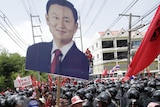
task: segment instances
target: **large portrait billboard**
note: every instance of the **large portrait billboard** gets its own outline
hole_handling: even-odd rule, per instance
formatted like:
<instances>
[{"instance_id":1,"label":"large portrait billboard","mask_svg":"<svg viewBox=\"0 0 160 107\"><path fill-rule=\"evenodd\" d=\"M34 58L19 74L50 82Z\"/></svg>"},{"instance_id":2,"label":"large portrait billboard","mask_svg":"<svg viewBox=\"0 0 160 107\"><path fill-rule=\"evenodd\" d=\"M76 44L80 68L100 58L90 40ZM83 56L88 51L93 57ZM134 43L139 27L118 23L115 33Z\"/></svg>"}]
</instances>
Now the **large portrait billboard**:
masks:
<instances>
[{"instance_id":1,"label":"large portrait billboard","mask_svg":"<svg viewBox=\"0 0 160 107\"><path fill-rule=\"evenodd\" d=\"M51 33L53 37L53 41L52 39L51 42L43 42L34 44L28 47L26 58L26 69L28 70L32 70L49 73L66 76L84 79L88 79L89 77L89 63L87 58L84 53L80 51L77 47L75 43L72 39L78 28L78 24L77 21L78 19L77 10L75 9L73 4L66 0L49 0L46 5L46 14L45 16L47 24Z\"/></svg>"}]
</instances>

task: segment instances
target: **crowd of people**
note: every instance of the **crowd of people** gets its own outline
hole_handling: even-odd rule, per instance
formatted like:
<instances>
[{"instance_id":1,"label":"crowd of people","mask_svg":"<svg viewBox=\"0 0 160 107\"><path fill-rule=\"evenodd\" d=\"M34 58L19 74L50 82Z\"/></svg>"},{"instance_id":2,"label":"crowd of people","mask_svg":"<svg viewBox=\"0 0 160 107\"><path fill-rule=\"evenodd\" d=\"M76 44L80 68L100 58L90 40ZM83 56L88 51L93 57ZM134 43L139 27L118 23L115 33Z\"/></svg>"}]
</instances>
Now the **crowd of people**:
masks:
<instances>
[{"instance_id":1,"label":"crowd of people","mask_svg":"<svg viewBox=\"0 0 160 107\"><path fill-rule=\"evenodd\" d=\"M22 90L12 90L6 89L6 91L0 94L0 107L58 107L111 107L160 107L160 77L155 78L149 77L151 78L135 78L131 80L127 81L114 80L108 79L103 79L99 78L95 80L85 81L80 81L82 80L72 83L74 82L69 81L64 84L60 87L60 91L59 104L57 104L57 85L54 84L50 89L49 85L45 85L37 87L27 87Z\"/></svg>"}]
</instances>

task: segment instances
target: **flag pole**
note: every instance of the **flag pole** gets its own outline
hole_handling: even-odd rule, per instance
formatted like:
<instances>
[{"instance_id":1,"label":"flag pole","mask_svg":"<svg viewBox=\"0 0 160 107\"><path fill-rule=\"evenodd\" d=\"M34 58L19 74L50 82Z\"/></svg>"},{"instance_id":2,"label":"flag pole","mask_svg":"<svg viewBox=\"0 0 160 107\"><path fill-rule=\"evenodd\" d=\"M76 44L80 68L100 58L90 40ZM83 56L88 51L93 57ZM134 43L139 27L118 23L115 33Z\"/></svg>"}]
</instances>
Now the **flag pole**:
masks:
<instances>
[{"instance_id":1,"label":"flag pole","mask_svg":"<svg viewBox=\"0 0 160 107\"><path fill-rule=\"evenodd\" d=\"M61 76L58 76L57 81L57 89L56 102L56 107L59 107L60 97L60 86L61 80Z\"/></svg>"}]
</instances>

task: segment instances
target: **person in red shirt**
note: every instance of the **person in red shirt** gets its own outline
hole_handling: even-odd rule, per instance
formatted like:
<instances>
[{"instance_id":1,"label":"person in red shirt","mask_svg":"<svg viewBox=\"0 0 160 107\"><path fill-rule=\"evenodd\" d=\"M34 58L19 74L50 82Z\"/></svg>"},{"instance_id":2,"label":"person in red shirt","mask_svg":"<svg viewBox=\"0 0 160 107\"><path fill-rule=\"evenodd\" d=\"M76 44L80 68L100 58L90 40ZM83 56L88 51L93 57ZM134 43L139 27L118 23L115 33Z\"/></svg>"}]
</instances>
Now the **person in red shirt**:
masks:
<instances>
[{"instance_id":1,"label":"person in red shirt","mask_svg":"<svg viewBox=\"0 0 160 107\"><path fill-rule=\"evenodd\" d=\"M49 93L47 97L47 98L46 102L45 107L54 107L55 105L55 99L53 99L53 97L52 93Z\"/></svg>"}]
</instances>

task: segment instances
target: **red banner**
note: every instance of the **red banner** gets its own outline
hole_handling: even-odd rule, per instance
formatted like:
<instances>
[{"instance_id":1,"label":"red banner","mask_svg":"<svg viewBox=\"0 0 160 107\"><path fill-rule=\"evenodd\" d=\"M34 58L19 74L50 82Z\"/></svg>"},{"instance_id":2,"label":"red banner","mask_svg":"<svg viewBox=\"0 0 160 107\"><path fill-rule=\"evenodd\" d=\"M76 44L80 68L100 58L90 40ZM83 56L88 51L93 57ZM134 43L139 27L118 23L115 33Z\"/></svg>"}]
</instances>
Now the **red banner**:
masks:
<instances>
[{"instance_id":1,"label":"red banner","mask_svg":"<svg viewBox=\"0 0 160 107\"><path fill-rule=\"evenodd\" d=\"M132 76L133 75L135 75L148 66L149 66L160 53L160 46L159 48L160 44L160 4L151 23L142 41L142 42L135 55L133 58L133 59L128 68L128 71L125 77L126 78L128 78Z\"/></svg>"},{"instance_id":2,"label":"red banner","mask_svg":"<svg viewBox=\"0 0 160 107\"><path fill-rule=\"evenodd\" d=\"M102 71L102 76L106 76L108 74L108 70L106 69L104 69L103 73Z\"/></svg>"}]
</instances>

